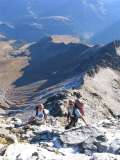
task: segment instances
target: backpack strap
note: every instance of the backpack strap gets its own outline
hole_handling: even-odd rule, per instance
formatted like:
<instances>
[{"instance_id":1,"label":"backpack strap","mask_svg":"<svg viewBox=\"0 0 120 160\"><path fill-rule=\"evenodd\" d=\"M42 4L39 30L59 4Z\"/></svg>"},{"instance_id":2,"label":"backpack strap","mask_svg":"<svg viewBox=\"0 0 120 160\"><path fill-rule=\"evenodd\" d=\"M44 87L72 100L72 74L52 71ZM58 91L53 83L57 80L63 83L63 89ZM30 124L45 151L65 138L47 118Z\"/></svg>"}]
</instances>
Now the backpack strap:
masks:
<instances>
[{"instance_id":1,"label":"backpack strap","mask_svg":"<svg viewBox=\"0 0 120 160\"><path fill-rule=\"evenodd\" d=\"M35 116L38 116L38 106L35 108L36 112Z\"/></svg>"},{"instance_id":2,"label":"backpack strap","mask_svg":"<svg viewBox=\"0 0 120 160\"><path fill-rule=\"evenodd\" d=\"M45 110L43 110L43 112L45 120L47 119L47 113L46 115Z\"/></svg>"},{"instance_id":3,"label":"backpack strap","mask_svg":"<svg viewBox=\"0 0 120 160\"><path fill-rule=\"evenodd\" d=\"M75 111L77 108L75 105L73 109L73 114L76 119L77 117L77 116L75 112Z\"/></svg>"}]
</instances>

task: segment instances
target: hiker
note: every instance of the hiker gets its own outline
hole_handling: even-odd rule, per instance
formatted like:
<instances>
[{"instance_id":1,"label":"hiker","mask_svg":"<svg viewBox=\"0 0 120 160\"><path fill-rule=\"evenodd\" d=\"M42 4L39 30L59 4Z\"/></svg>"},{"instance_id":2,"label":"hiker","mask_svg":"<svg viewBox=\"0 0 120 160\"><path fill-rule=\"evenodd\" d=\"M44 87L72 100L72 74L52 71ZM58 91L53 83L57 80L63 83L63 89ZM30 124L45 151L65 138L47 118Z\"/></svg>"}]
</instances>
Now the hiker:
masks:
<instances>
[{"instance_id":1,"label":"hiker","mask_svg":"<svg viewBox=\"0 0 120 160\"><path fill-rule=\"evenodd\" d=\"M79 118L81 118L84 122L86 124L87 126L87 124L83 117L84 115L83 103L78 100L72 101L74 100L69 100L68 109L68 113L67 118L68 124L65 128L65 129L69 129L76 126Z\"/></svg>"},{"instance_id":2,"label":"hiker","mask_svg":"<svg viewBox=\"0 0 120 160\"><path fill-rule=\"evenodd\" d=\"M75 108L75 102L73 100L69 100L68 105L68 113L67 118L68 124L65 128L65 129L69 129L76 126L77 122L78 122L78 117L79 119L78 114L80 117L80 113L77 112L79 112L77 108Z\"/></svg>"},{"instance_id":3,"label":"hiker","mask_svg":"<svg viewBox=\"0 0 120 160\"><path fill-rule=\"evenodd\" d=\"M79 119L80 117L86 125L87 127L88 125L83 117L85 116L84 110L84 106L83 102L82 102L78 99L76 99L75 102L75 108L79 110L80 114L80 115Z\"/></svg>"},{"instance_id":4,"label":"hiker","mask_svg":"<svg viewBox=\"0 0 120 160\"><path fill-rule=\"evenodd\" d=\"M34 123L32 124L36 123L34 124L40 124L44 123L47 119L47 114L48 116L49 111L45 109L43 104L40 104L36 106L36 111L35 116L34 116L30 118L29 123Z\"/></svg>"}]
</instances>

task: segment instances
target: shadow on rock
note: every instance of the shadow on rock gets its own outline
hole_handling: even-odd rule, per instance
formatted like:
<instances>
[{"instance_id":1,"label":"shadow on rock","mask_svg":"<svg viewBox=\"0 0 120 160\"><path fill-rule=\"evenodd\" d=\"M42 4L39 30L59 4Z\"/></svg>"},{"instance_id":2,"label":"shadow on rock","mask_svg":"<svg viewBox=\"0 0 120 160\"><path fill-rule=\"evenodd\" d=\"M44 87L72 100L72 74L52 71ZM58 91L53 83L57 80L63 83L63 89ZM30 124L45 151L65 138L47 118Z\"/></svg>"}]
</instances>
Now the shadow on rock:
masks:
<instances>
[{"instance_id":1,"label":"shadow on rock","mask_svg":"<svg viewBox=\"0 0 120 160\"><path fill-rule=\"evenodd\" d=\"M58 148L62 147L63 146L63 142L61 141L60 136L58 133L51 132L46 130L47 131L39 132L41 133L36 133L34 137L31 139L30 143L33 144L40 143L45 142L43 143L48 142L46 143L52 142L53 143L53 147Z\"/></svg>"}]
</instances>

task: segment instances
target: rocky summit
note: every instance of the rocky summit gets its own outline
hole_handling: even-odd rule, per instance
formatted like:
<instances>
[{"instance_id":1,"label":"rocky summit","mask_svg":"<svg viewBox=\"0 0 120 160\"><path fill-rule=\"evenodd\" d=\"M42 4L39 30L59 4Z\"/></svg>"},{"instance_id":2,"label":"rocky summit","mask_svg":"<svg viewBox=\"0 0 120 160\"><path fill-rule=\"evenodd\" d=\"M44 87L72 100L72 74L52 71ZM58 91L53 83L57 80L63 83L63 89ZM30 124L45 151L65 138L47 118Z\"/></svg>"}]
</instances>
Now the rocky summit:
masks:
<instances>
[{"instance_id":1,"label":"rocky summit","mask_svg":"<svg viewBox=\"0 0 120 160\"><path fill-rule=\"evenodd\" d=\"M38 160L36 159L45 160L62 160L66 159L66 160L70 159L81 160L120 160L120 121L111 117L107 119L99 121L99 123L89 123L89 126L85 126L80 120L76 127L66 131L64 129L63 117L61 118L54 118L52 122L49 119L47 123L40 126L35 124L31 125L23 125L24 121L14 117L5 118L1 117L0 120L0 159L2 160L6 159L15 160L21 159L22 160Z\"/></svg>"}]
</instances>

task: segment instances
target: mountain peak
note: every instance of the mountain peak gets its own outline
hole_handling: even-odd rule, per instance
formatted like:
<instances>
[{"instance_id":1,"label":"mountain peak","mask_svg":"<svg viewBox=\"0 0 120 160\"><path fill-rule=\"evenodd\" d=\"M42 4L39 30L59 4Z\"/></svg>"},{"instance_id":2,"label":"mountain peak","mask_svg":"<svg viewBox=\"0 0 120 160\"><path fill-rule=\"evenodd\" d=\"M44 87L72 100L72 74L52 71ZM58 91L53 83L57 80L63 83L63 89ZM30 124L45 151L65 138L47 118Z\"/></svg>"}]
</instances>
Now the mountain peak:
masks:
<instances>
[{"instance_id":1,"label":"mountain peak","mask_svg":"<svg viewBox=\"0 0 120 160\"><path fill-rule=\"evenodd\" d=\"M80 38L74 36L68 35L54 35L52 36L51 37L53 42L56 43L62 43L66 44L73 43L80 43Z\"/></svg>"}]
</instances>

